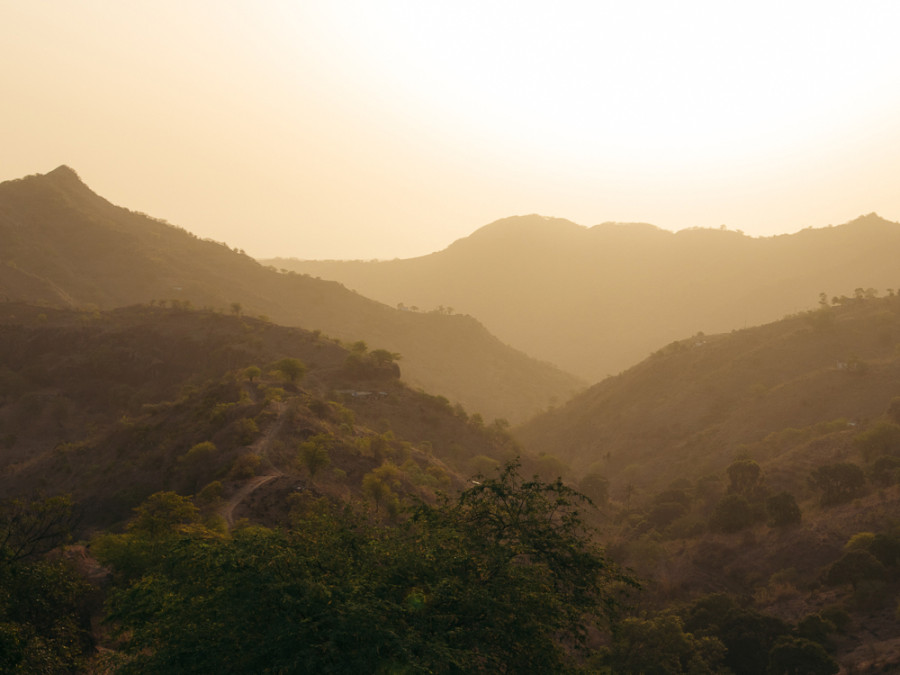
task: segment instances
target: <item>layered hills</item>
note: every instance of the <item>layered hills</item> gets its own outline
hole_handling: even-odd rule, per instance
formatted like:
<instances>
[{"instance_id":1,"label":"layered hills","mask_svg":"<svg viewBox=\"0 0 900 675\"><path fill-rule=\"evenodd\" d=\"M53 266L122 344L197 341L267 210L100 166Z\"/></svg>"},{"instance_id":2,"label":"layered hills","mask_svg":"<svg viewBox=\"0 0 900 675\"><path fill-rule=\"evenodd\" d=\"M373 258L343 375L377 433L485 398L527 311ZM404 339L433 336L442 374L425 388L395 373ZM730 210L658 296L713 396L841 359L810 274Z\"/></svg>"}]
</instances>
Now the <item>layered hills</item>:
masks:
<instances>
[{"instance_id":1,"label":"layered hills","mask_svg":"<svg viewBox=\"0 0 900 675\"><path fill-rule=\"evenodd\" d=\"M279 267L336 280L384 303L427 310L449 307L475 317L503 341L594 382L634 364L662 345L700 331L713 333L765 323L811 306L820 292L832 296L852 293L857 287L882 289L897 286L896 261L900 255L900 225L871 214L846 224L767 238L754 238L732 230L691 229L674 233L646 224L607 223L587 228L565 220L534 215L508 218L492 223L436 253L418 258L386 261L304 261L284 258L268 261Z\"/></svg>"},{"instance_id":2,"label":"layered hills","mask_svg":"<svg viewBox=\"0 0 900 675\"><path fill-rule=\"evenodd\" d=\"M266 521L265 508L283 507L291 490L315 483L319 491L342 500L362 499L362 478L386 464L379 475L398 494L450 488L459 483L459 474L472 475L517 453L504 429L487 425L442 398L412 390L398 380L396 368L379 351L349 350L318 334L253 318L199 310L142 305L109 311L58 310L19 303L0 304L0 492L4 496L68 492L82 505L86 528L127 519L133 507L151 494L166 489L194 495L211 482L223 483L226 498L257 477L266 478L281 493L267 499L255 498L263 512L256 519Z\"/></svg>"},{"instance_id":3,"label":"layered hills","mask_svg":"<svg viewBox=\"0 0 900 675\"><path fill-rule=\"evenodd\" d=\"M445 397L489 418L504 418L518 422L556 400L564 400L582 385L576 378L505 345L470 316L404 312L360 296L336 283L266 268L242 252L216 242L201 239L163 221L112 204L90 190L70 168L63 166L47 174L0 183L0 299L38 303L51 307L110 309L127 305L155 301L221 309L266 317L282 325L299 326L351 342L360 340L401 355L404 381Z\"/></svg>"}]
</instances>

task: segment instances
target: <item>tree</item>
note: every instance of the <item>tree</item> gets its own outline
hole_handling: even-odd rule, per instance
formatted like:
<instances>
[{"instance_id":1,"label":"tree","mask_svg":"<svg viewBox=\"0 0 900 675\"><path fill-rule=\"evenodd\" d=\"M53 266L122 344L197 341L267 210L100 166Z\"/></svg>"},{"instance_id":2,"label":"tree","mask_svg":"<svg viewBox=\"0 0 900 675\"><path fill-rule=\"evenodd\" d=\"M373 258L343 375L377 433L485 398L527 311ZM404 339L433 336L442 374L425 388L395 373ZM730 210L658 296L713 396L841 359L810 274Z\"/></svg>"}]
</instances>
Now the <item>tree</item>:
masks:
<instances>
[{"instance_id":1,"label":"tree","mask_svg":"<svg viewBox=\"0 0 900 675\"><path fill-rule=\"evenodd\" d=\"M844 503L865 494L865 476L863 470L856 464L845 462L819 466L813 470L809 479L810 485L821 492L820 501L823 506L828 506Z\"/></svg>"},{"instance_id":2,"label":"tree","mask_svg":"<svg viewBox=\"0 0 900 675\"><path fill-rule=\"evenodd\" d=\"M182 531L145 567L144 572L111 594L109 608L130 659L122 672L158 673L181 672L247 673L252 672L431 672L454 673L570 672L577 666L574 651L584 646L587 634L614 614L618 587L635 585L606 560L579 518L580 495L561 484L522 480L513 464L497 476L463 492L457 499L419 505L399 525L378 527L348 509L334 510L326 502L309 503L290 529L239 528L229 538L198 531Z\"/></svg>"},{"instance_id":3,"label":"tree","mask_svg":"<svg viewBox=\"0 0 900 675\"><path fill-rule=\"evenodd\" d=\"M275 363L275 369L279 371L293 383L304 376L306 372L306 367L299 359L293 358L284 358Z\"/></svg>"},{"instance_id":4,"label":"tree","mask_svg":"<svg viewBox=\"0 0 900 675\"><path fill-rule=\"evenodd\" d=\"M86 672L85 659L94 649L91 635L88 596L92 589L65 561L21 561L0 567L0 673L63 673Z\"/></svg>"},{"instance_id":5,"label":"tree","mask_svg":"<svg viewBox=\"0 0 900 675\"><path fill-rule=\"evenodd\" d=\"M900 481L900 457L891 455L889 456L885 455L875 459L868 468L867 472L870 480L874 483L883 487L887 487Z\"/></svg>"},{"instance_id":6,"label":"tree","mask_svg":"<svg viewBox=\"0 0 900 675\"><path fill-rule=\"evenodd\" d=\"M801 512L793 495L787 492L782 492L768 498L766 502L766 507L769 525L773 527L784 527L799 523L801 520Z\"/></svg>"},{"instance_id":7,"label":"tree","mask_svg":"<svg viewBox=\"0 0 900 675\"><path fill-rule=\"evenodd\" d=\"M830 566L825 576L825 582L830 585L851 584L855 590L861 582L885 579L887 573L883 564L871 553L865 550L855 549L847 552Z\"/></svg>"},{"instance_id":8,"label":"tree","mask_svg":"<svg viewBox=\"0 0 900 675\"><path fill-rule=\"evenodd\" d=\"M71 499L67 494L48 498L31 500L17 499L8 499L0 501L0 568L23 560L36 558L59 545L68 537L75 520Z\"/></svg>"},{"instance_id":9,"label":"tree","mask_svg":"<svg viewBox=\"0 0 900 675\"><path fill-rule=\"evenodd\" d=\"M864 458L868 461L880 456L900 456L900 425L892 422L881 422L859 434L853 440L863 454Z\"/></svg>"},{"instance_id":10,"label":"tree","mask_svg":"<svg viewBox=\"0 0 900 675\"><path fill-rule=\"evenodd\" d=\"M767 675L835 675L840 669L836 661L829 656L822 645L807 639L788 636L782 636L776 643L769 652L769 659L768 666L766 671Z\"/></svg>"},{"instance_id":11,"label":"tree","mask_svg":"<svg viewBox=\"0 0 900 675\"><path fill-rule=\"evenodd\" d=\"M249 366L244 370L244 374L251 383L252 383L255 378L261 376L261 369L256 366Z\"/></svg>"},{"instance_id":12,"label":"tree","mask_svg":"<svg viewBox=\"0 0 900 675\"><path fill-rule=\"evenodd\" d=\"M714 637L696 637L692 634L684 632L682 622L676 615L664 614L652 619L628 618L619 625L610 651L609 664L615 673L640 673L644 675L678 675L689 673L697 675L718 673L726 650L720 640Z\"/></svg>"},{"instance_id":13,"label":"tree","mask_svg":"<svg viewBox=\"0 0 900 675\"><path fill-rule=\"evenodd\" d=\"M184 477L190 480L191 489L195 489L204 476L208 475L212 469L211 464L217 453L216 447L210 440L193 445L185 454L178 458L178 464L184 471Z\"/></svg>"},{"instance_id":14,"label":"tree","mask_svg":"<svg viewBox=\"0 0 900 675\"><path fill-rule=\"evenodd\" d=\"M759 484L761 475L761 470L757 462L751 459L743 459L733 462L727 469L730 484L728 489L729 493L744 495L749 496L755 491Z\"/></svg>"},{"instance_id":15,"label":"tree","mask_svg":"<svg viewBox=\"0 0 900 675\"><path fill-rule=\"evenodd\" d=\"M230 305L230 309L233 314L237 316L240 316L242 312L242 305L238 302L232 302Z\"/></svg>"},{"instance_id":16,"label":"tree","mask_svg":"<svg viewBox=\"0 0 900 675\"><path fill-rule=\"evenodd\" d=\"M394 353L384 349L377 349L372 351L369 355L374 364L378 367L384 367L389 365L400 359L401 355L398 353Z\"/></svg>"},{"instance_id":17,"label":"tree","mask_svg":"<svg viewBox=\"0 0 900 675\"><path fill-rule=\"evenodd\" d=\"M168 491L154 493L135 509L135 516L130 522L128 526L129 531L142 533L152 537L170 532L176 525L186 525L199 522L199 511L189 498L181 496L174 492Z\"/></svg>"},{"instance_id":18,"label":"tree","mask_svg":"<svg viewBox=\"0 0 900 675\"><path fill-rule=\"evenodd\" d=\"M319 470L327 466L330 462L329 450L331 443L331 437L325 434L319 434L299 444L298 453L298 457L299 463L307 468L311 477L314 477Z\"/></svg>"},{"instance_id":19,"label":"tree","mask_svg":"<svg viewBox=\"0 0 900 675\"><path fill-rule=\"evenodd\" d=\"M710 519L710 528L727 533L733 533L750 526L753 522L754 518L751 506L743 496L736 494L728 494L718 503Z\"/></svg>"}]
</instances>

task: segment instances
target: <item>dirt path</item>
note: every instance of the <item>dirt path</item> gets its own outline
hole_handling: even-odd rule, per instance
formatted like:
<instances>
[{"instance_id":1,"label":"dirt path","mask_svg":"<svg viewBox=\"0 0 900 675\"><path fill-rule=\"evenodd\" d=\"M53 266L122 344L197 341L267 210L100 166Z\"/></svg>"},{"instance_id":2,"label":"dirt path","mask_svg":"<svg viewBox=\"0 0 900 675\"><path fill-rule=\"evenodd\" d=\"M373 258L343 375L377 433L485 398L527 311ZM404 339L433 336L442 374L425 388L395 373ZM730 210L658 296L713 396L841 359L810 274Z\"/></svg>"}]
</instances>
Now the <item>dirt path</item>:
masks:
<instances>
[{"instance_id":1,"label":"dirt path","mask_svg":"<svg viewBox=\"0 0 900 675\"><path fill-rule=\"evenodd\" d=\"M250 479L219 509L219 514L225 519L230 529L234 524L234 511L237 506L248 498L259 487L274 479L286 475L282 471L269 462L270 467L264 474L256 476ZM274 404L277 412L277 417L266 429L264 433L250 446L250 451L268 460L268 452L274 440L280 432L288 416L296 404L290 406L288 402L281 401Z\"/></svg>"}]
</instances>

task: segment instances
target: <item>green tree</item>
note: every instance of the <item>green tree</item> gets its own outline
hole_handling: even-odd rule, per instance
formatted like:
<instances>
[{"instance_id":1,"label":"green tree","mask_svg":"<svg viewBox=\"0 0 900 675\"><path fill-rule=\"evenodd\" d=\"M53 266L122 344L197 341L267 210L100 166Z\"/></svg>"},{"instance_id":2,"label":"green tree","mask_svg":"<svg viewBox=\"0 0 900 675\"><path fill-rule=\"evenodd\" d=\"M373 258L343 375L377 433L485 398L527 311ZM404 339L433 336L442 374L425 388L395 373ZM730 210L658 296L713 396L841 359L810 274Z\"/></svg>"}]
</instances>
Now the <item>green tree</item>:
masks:
<instances>
[{"instance_id":1,"label":"green tree","mask_svg":"<svg viewBox=\"0 0 900 675\"><path fill-rule=\"evenodd\" d=\"M644 675L680 675L687 673L698 675L720 673L726 650L720 640L714 637L696 637L692 634L684 632L682 622L677 616L666 614L651 619L627 618L618 626L610 652L609 663L615 673L640 673Z\"/></svg>"},{"instance_id":2,"label":"green tree","mask_svg":"<svg viewBox=\"0 0 900 675\"><path fill-rule=\"evenodd\" d=\"M865 476L862 469L856 464L846 462L818 466L811 474L809 480L810 485L821 493L820 499L822 506L828 506L844 503L865 494L866 489Z\"/></svg>"},{"instance_id":3,"label":"green tree","mask_svg":"<svg viewBox=\"0 0 900 675\"><path fill-rule=\"evenodd\" d=\"M855 590L862 582L885 579L887 575L885 567L873 554L866 550L854 549L845 553L828 568L825 577L825 582L830 585L851 584Z\"/></svg>"},{"instance_id":4,"label":"green tree","mask_svg":"<svg viewBox=\"0 0 900 675\"><path fill-rule=\"evenodd\" d=\"M91 588L64 562L41 559L45 554L66 540L75 521L71 499L67 495L36 499L8 499L0 501L0 673L56 673L80 671L84 658L93 648L86 600Z\"/></svg>"},{"instance_id":5,"label":"green tree","mask_svg":"<svg viewBox=\"0 0 900 675\"><path fill-rule=\"evenodd\" d=\"M738 494L746 496L750 496L758 487L761 479L761 470L757 462L751 459L741 459L734 462L727 468L727 472L729 479L729 493Z\"/></svg>"},{"instance_id":6,"label":"green tree","mask_svg":"<svg viewBox=\"0 0 900 675\"><path fill-rule=\"evenodd\" d=\"M152 537L170 532L177 525L187 525L199 522L199 511L189 498L181 496L174 492L168 491L154 493L135 509L135 516L130 522L128 526L129 531L143 534Z\"/></svg>"},{"instance_id":7,"label":"green tree","mask_svg":"<svg viewBox=\"0 0 900 675\"><path fill-rule=\"evenodd\" d=\"M384 349L377 349L370 352L369 356L375 365L379 367L388 366L401 358L401 355Z\"/></svg>"},{"instance_id":8,"label":"green tree","mask_svg":"<svg viewBox=\"0 0 900 675\"><path fill-rule=\"evenodd\" d=\"M765 671L767 675L833 675L839 672L839 667L836 661L829 656L822 645L807 639L788 636L783 636L778 640L769 653L768 667Z\"/></svg>"},{"instance_id":9,"label":"green tree","mask_svg":"<svg viewBox=\"0 0 900 675\"><path fill-rule=\"evenodd\" d=\"M182 475L187 479L186 483L190 485L189 489L196 489L205 476L208 476L211 471L211 465L214 458L217 454L216 446L210 441L206 441L194 445L182 456L178 458L178 463L182 471Z\"/></svg>"},{"instance_id":10,"label":"green tree","mask_svg":"<svg viewBox=\"0 0 900 675\"><path fill-rule=\"evenodd\" d=\"M867 467L867 473L870 480L874 483L883 487L887 487L900 481L900 457L891 455L878 457Z\"/></svg>"},{"instance_id":11,"label":"green tree","mask_svg":"<svg viewBox=\"0 0 900 675\"><path fill-rule=\"evenodd\" d=\"M311 477L313 477L322 469L330 464L330 459L329 450L332 442L332 438L326 434L318 434L299 444L298 451L298 460L301 465L306 467Z\"/></svg>"},{"instance_id":12,"label":"green tree","mask_svg":"<svg viewBox=\"0 0 900 675\"><path fill-rule=\"evenodd\" d=\"M261 369L256 366L249 366L244 370L244 374L251 383L258 377L261 375Z\"/></svg>"},{"instance_id":13,"label":"green tree","mask_svg":"<svg viewBox=\"0 0 900 675\"><path fill-rule=\"evenodd\" d=\"M575 651L584 646L588 633L614 615L618 588L635 584L607 561L577 513L583 497L561 484L522 480L512 464L497 477L463 492L458 499L420 505L397 526L375 526L346 509L334 512L323 502L307 503L291 529L241 528L227 538L189 530L179 531L141 574L111 594L109 608L129 659L122 673L216 672L221 673L286 672L556 673L576 669Z\"/></svg>"},{"instance_id":14,"label":"green tree","mask_svg":"<svg viewBox=\"0 0 900 675\"><path fill-rule=\"evenodd\" d=\"M715 530L727 533L734 533L752 525L754 520L753 510L747 500L739 494L728 494L718 503L710 519L710 527Z\"/></svg>"},{"instance_id":15,"label":"green tree","mask_svg":"<svg viewBox=\"0 0 900 675\"><path fill-rule=\"evenodd\" d=\"M299 359L293 358L283 358L275 363L275 369L282 373L292 384L304 376L306 372L306 367Z\"/></svg>"},{"instance_id":16,"label":"green tree","mask_svg":"<svg viewBox=\"0 0 900 675\"><path fill-rule=\"evenodd\" d=\"M92 588L64 561L21 561L0 567L0 672L25 674L85 672L85 659L93 650L93 640L91 635L88 598Z\"/></svg>"},{"instance_id":17,"label":"green tree","mask_svg":"<svg viewBox=\"0 0 900 675\"><path fill-rule=\"evenodd\" d=\"M75 520L71 499L67 494L48 498L28 500L19 498L0 500L0 568L23 560L36 558L59 545L68 537Z\"/></svg>"},{"instance_id":18,"label":"green tree","mask_svg":"<svg viewBox=\"0 0 900 675\"><path fill-rule=\"evenodd\" d=\"M766 508L768 516L768 524L773 527L784 527L796 524L801 521L801 512L793 495L787 492L781 492L781 493L771 496L766 501Z\"/></svg>"},{"instance_id":19,"label":"green tree","mask_svg":"<svg viewBox=\"0 0 900 675\"><path fill-rule=\"evenodd\" d=\"M867 461L871 461L875 458L883 455L894 456L900 455L900 425L892 422L882 422L857 435L853 440Z\"/></svg>"}]
</instances>

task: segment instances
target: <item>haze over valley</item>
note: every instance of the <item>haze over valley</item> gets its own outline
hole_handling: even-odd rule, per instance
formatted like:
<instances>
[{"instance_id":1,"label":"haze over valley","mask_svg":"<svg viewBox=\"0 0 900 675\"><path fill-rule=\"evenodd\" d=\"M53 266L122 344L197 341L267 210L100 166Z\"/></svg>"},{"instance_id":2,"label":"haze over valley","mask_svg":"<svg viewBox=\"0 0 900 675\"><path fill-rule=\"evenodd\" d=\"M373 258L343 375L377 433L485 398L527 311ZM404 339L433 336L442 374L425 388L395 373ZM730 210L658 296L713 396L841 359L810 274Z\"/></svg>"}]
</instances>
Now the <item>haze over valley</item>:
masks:
<instances>
[{"instance_id":1,"label":"haze over valley","mask_svg":"<svg viewBox=\"0 0 900 675\"><path fill-rule=\"evenodd\" d=\"M278 267L336 281L387 304L427 311L446 308L472 315L507 343L591 382L633 365L666 343L699 332L722 332L770 321L812 307L819 296L852 295L856 288L881 290L897 285L896 259L900 251L900 227L871 213L839 226L807 229L795 234L759 238L724 229L691 229L672 233L647 224L606 223L587 228L568 221L533 215L507 218L488 225L431 256L391 261L304 261L282 258L262 261Z\"/></svg>"}]
</instances>

